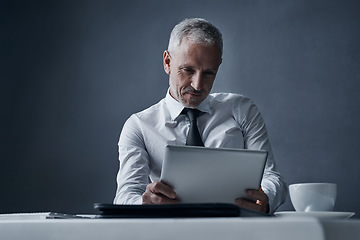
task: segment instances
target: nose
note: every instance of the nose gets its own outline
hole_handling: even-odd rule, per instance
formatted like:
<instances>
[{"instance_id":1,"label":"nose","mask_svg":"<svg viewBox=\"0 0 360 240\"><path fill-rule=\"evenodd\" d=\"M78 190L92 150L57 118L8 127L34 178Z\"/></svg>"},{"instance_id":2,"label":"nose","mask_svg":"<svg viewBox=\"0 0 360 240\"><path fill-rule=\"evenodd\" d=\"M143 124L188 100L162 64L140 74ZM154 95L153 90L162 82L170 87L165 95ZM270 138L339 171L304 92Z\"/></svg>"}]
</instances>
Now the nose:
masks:
<instances>
[{"instance_id":1,"label":"nose","mask_svg":"<svg viewBox=\"0 0 360 240\"><path fill-rule=\"evenodd\" d=\"M197 73L193 75L191 85L194 89L198 91L201 90L202 86L202 82L203 82L202 78L202 74L201 73Z\"/></svg>"}]
</instances>

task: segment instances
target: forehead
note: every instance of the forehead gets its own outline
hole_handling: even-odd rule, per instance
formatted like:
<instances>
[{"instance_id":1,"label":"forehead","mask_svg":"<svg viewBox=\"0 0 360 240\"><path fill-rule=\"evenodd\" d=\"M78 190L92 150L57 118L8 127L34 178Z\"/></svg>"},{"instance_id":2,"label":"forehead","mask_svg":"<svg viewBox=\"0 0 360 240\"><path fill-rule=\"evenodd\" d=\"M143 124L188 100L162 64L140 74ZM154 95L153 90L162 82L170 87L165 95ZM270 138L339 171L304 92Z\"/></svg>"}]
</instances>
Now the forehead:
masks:
<instances>
[{"instance_id":1,"label":"forehead","mask_svg":"<svg viewBox=\"0 0 360 240\"><path fill-rule=\"evenodd\" d=\"M184 64L188 63L191 64L195 64L208 65L213 68L218 66L221 61L221 51L219 45L201 43L192 41L188 39L183 39L183 40L178 47L174 55L174 60L182 62Z\"/></svg>"}]
</instances>

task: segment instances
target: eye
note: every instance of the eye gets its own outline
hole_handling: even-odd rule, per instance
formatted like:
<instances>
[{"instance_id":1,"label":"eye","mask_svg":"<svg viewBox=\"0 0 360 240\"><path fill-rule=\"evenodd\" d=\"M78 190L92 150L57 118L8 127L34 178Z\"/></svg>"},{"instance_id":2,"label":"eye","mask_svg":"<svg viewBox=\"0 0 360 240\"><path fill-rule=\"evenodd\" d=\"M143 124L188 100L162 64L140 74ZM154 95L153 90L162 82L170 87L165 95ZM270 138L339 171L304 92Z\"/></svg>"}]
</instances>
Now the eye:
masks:
<instances>
[{"instance_id":1,"label":"eye","mask_svg":"<svg viewBox=\"0 0 360 240\"><path fill-rule=\"evenodd\" d=\"M195 72L194 69L188 67L185 67L181 69L188 74L193 74Z\"/></svg>"},{"instance_id":2,"label":"eye","mask_svg":"<svg viewBox=\"0 0 360 240\"><path fill-rule=\"evenodd\" d=\"M214 75L217 73L214 71L209 71L211 70L207 71L204 71L203 74L206 75L211 75L209 76Z\"/></svg>"}]
</instances>

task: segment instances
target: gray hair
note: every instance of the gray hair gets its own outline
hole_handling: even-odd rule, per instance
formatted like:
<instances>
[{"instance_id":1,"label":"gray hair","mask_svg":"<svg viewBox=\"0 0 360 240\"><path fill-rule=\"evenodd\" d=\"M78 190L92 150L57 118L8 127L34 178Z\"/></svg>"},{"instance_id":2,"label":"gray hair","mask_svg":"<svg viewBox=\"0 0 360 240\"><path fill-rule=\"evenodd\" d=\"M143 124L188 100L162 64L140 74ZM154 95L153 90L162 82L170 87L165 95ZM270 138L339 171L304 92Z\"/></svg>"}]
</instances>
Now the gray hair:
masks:
<instances>
[{"instance_id":1,"label":"gray hair","mask_svg":"<svg viewBox=\"0 0 360 240\"><path fill-rule=\"evenodd\" d=\"M221 51L221 56L223 51L223 44L222 35L220 31L212 24L208 21L204 19L198 18L189 18L191 19L186 19L176 25L173 29L170 36L168 48L169 53L176 52L176 48L180 45L183 38L185 37L190 40L196 43L200 43L206 45L218 45Z\"/></svg>"}]
</instances>

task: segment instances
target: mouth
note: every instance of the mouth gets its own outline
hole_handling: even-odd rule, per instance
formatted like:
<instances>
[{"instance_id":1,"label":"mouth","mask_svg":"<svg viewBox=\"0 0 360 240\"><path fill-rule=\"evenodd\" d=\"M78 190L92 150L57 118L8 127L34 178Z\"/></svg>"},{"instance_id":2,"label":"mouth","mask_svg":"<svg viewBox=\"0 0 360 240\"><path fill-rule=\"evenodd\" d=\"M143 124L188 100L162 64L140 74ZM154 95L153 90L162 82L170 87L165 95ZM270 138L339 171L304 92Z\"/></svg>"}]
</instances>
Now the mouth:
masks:
<instances>
[{"instance_id":1,"label":"mouth","mask_svg":"<svg viewBox=\"0 0 360 240\"><path fill-rule=\"evenodd\" d=\"M184 105L186 105L188 107L196 107L200 104L204 97L204 93L203 91L189 90L188 91L184 91L182 94L182 98Z\"/></svg>"},{"instance_id":2,"label":"mouth","mask_svg":"<svg viewBox=\"0 0 360 240\"><path fill-rule=\"evenodd\" d=\"M192 89L192 90L185 91L184 94L187 94L193 97L198 97L202 96L202 91L197 91Z\"/></svg>"},{"instance_id":3,"label":"mouth","mask_svg":"<svg viewBox=\"0 0 360 240\"><path fill-rule=\"evenodd\" d=\"M201 93L191 92L186 93L193 97L200 97L202 94Z\"/></svg>"}]
</instances>

